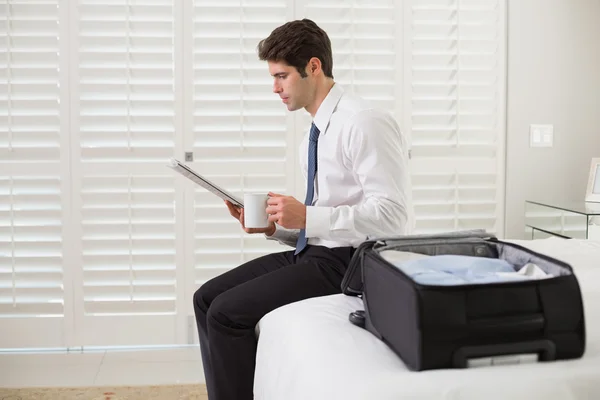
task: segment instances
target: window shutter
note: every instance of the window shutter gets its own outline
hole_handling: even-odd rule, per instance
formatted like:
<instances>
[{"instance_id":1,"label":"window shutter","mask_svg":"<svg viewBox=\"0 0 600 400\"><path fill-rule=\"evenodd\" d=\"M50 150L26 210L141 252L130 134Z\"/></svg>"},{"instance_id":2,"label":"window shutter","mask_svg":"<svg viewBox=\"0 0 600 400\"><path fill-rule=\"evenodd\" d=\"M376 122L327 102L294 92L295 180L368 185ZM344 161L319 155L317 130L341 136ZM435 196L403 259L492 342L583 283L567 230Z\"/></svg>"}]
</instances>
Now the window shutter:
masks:
<instances>
[{"instance_id":1,"label":"window shutter","mask_svg":"<svg viewBox=\"0 0 600 400\"><path fill-rule=\"evenodd\" d=\"M75 298L82 304L76 304L82 345L164 344L176 342L177 287L176 282L176 253L175 176L166 166L168 159L173 156L176 138L174 58L174 8L172 0L140 1L113 1L81 0L77 12L75 34L79 43L72 50L78 56L73 95L73 112L77 119L73 131L76 142L73 167L75 190L80 203L77 212L80 219L81 261L81 287ZM116 334L110 327L116 324L120 327Z\"/></svg>"},{"instance_id":2,"label":"window shutter","mask_svg":"<svg viewBox=\"0 0 600 400\"><path fill-rule=\"evenodd\" d=\"M410 123L412 146L412 179L417 233L429 233L462 229L481 228L502 235L504 178L503 173L505 86L504 2L497 0L410 0L406 11L410 13L409 40L406 50L409 88L404 114Z\"/></svg>"},{"instance_id":3,"label":"window shutter","mask_svg":"<svg viewBox=\"0 0 600 400\"><path fill-rule=\"evenodd\" d=\"M60 346L64 343L63 326L65 314L63 278L63 225L64 211L61 197L66 195L61 169L68 161L68 153L62 151L61 144L65 132L61 130L60 79L59 0L30 2L20 1L6 2L0 6L0 78L0 315L4 333L0 338L0 348ZM48 332L44 337L39 337L39 331Z\"/></svg>"},{"instance_id":4,"label":"window shutter","mask_svg":"<svg viewBox=\"0 0 600 400\"><path fill-rule=\"evenodd\" d=\"M193 132L186 140L185 150L193 152L195 161L190 166L241 198L244 193L266 193L271 191L289 195L293 188L295 172L298 168L296 157L297 148L293 144L293 114L289 113L277 95L272 92L273 80L269 73L267 62L259 60L256 48L260 40L267 37L273 29L291 19L289 0L268 0L250 4L229 0L197 0L193 2L191 35L193 39L185 52L193 55L190 65L190 91L186 132ZM251 259L286 248L273 241L268 241L260 234L248 235L243 232L238 221L231 217L222 200L205 190L189 184L189 201L193 206L193 219L188 227L188 247L193 254L190 264L194 266L191 293L206 281Z\"/></svg>"},{"instance_id":5,"label":"window shutter","mask_svg":"<svg viewBox=\"0 0 600 400\"><path fill-rule=\"evenodd\" d=\"M306 17L315 20L332 37L335 79L340 85L393 112L412 143L412 181L418 233L481 227L502 236L504 182L505 46L506 0L308 0L263 0L256 2L233 0L11 0L0 5L0 70L0 317L5 331L33 333L2 335L0 348L31 347L70 347L179 344L198 340L191 316L191 294L205 281L251 259L286 248L259 235L245 235L219 199L167 169L167 159L191 153L195 160L188 165L235 193L276 191L303 199L306 183L298 169L298 145L311 122L306 112L290 113L273 92L267 64L258 60L256 45L284 21Z\"/></svg>"}]
</instances>

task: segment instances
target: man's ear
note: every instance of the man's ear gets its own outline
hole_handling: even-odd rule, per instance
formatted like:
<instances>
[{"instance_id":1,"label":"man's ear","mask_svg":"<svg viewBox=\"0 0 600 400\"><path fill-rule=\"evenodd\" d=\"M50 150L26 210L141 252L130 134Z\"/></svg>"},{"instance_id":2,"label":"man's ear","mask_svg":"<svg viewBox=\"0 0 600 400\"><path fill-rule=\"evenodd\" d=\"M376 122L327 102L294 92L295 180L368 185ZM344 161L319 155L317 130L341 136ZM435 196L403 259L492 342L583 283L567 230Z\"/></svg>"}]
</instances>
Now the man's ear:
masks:
<instances>
[{"instance_id":1,"label":"man's ear","mask_svg":"<svg viewBox=\"0 0 600 400\"><path fill-rule=\"evenodd\" d=\"M309 60L308 65L308 71L309 73L314 75L319 72L321 71L322 67L320 59L316 57L313 57Z\"/></svg>"}]
</instances>

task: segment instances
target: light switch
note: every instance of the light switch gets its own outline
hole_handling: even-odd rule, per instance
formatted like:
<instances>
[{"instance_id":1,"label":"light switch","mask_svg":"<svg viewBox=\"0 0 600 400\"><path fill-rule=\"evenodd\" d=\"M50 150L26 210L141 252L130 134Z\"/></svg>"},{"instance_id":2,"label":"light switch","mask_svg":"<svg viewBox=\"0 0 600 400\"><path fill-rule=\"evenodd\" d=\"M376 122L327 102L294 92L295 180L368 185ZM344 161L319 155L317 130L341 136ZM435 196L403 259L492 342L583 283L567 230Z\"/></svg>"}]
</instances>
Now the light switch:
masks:
<instances>
[{"instance_id":1,"label":"light switch","mask_svg":"<svg viewBox=\"0 0 600 400\"><path fill-rule=\"evenodd\" d=\"M553 147L553 125L549 125L532 124L530 127L530 147Z\"/></svg>"}]
</instances>

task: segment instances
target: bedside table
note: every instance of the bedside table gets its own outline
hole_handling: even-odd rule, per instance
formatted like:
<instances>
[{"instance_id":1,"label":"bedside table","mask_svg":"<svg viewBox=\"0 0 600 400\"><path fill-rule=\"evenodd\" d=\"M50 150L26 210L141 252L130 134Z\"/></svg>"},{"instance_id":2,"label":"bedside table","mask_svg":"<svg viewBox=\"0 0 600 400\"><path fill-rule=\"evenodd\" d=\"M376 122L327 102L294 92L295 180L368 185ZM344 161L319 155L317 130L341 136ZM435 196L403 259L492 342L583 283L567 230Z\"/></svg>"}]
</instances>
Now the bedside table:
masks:
<instances>
[{"instance_id":1,"label":"bedside table","mask_svg":"<svg viewBox=\"0 0 600 400\"><path fill-rule=\"evenodd\" d=\"M596 203L581 201L552 201L546 202L540 201L526 200L525 205L525 217L526 233L531 235L531 239L538 239L553 236L561 237L567 239L571 238L600 240L600 203Z\"/></svg>"}]
</instances>

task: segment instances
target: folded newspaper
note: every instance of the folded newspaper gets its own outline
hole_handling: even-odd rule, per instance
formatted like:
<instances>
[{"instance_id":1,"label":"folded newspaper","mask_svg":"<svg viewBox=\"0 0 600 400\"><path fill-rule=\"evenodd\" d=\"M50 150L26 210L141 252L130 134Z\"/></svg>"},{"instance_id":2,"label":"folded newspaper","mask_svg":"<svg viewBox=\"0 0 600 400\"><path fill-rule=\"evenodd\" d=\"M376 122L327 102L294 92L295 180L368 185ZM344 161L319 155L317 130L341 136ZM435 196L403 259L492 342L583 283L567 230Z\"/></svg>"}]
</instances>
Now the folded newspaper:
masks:
<instances>
[{"instance_id":1,"label":"folded newspaper","mask_svg":"<svg viewBox=\"0 0 600 400\"><path fill-rule=\"evenodd\" d=\"M228 200L236 206L243 207L243 201L229 192L215 184L190 168L176 159L171 157L168 167L189 179L195 183L203 187L212 193L224 200Z\"/></svg>"}]
</instances>

